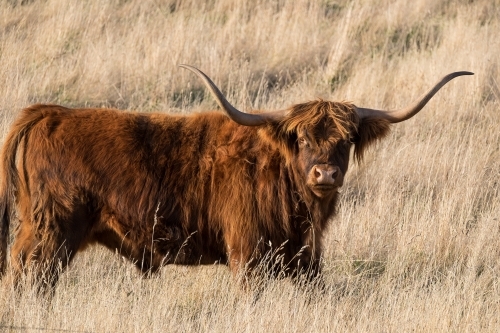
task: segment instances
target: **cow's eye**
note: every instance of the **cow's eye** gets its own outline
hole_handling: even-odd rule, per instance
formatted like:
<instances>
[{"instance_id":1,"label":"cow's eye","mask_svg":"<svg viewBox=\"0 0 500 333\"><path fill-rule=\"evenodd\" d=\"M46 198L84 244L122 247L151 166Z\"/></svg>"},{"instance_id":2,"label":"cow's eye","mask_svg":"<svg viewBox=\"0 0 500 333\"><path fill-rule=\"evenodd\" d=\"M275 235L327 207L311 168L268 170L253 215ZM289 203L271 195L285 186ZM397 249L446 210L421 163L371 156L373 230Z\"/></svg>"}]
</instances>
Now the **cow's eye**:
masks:
<instances>
[{"instance_id":1,"label":"cow's eye","mask_svg":"<svg viewBox=\"0 0 500 333\"><path fill-rule=\"evenodd\" d=\"M302 137L301 136L298 140L299 146L308 146L309 143L308 142L306 138Z\"/></svg>"}]
</instances>

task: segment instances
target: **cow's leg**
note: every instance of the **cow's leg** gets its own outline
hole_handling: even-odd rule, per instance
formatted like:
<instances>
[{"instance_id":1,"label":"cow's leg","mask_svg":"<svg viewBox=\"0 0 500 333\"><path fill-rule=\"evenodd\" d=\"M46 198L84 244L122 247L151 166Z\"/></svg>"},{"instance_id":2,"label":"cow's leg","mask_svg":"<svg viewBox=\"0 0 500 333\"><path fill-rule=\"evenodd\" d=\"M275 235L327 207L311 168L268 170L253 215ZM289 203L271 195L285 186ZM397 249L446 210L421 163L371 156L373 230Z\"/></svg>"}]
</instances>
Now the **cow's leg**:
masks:
<instances>
[{"instance_id":1,"label":"cow's leg","mask_svg":"<svg viewBox=\"0 0 500 333\"><path fill-rule=\"evenodd\" d=\"M142 241L142 242L137 241L138 237L137 230L128 230L129 223L124 224L120 222L114 214L108 212L111 210L105 206L101 211L89 235L88 240L102 245L114 252L117 252L127 259L130 260L143 275L143 277L150 277L152 273L158 272L163 263L163 257L158 252L151 249L154 242L151 240Z\"/></svg>"},{"instance_id":2,"label":"cow's leg","mask_svg":"<svg viewBox=\"0 0 500 333\"><path fill-rule=\"evenodd\" d=\"M161 265L158 262L156 255L152 259L150 250L145 250L141 252L137 247L135 248L126 238L126 236L122 236L113 230L108 229L106 230L101 230L97 231L92 234L92 240L104 246L114 252L116 251L125 258L131 261L135 265L138 270L140 270L144 277L149 277L153 273L157 273Z\"/></svg>"},{"instance_id":3,"label":"cow's leg","mask_svg":"<svg viewBox=\"0 0 500 333\"><path fill-rule=\"evenodd\" d=\"M301 278L298 280L306 279L307 282L315 282L315 280L320 279L321 273L321 264L320 260L322 253L322 243L321 245L322 234L322 230L315 230L313 224L306 221L302 223L301 238L303 246L300 250L300 252L294 255L294 259L292 265L292 276Z\"/></svg>"},{"instance_id":4,"label":"cow's leg","mask_svg":"<svg viewBox=\"0 0 500 333\"><path fill-rule=\"evenodd\" d=\"M20 277L23 272L31 273L36 279L40 292L45 293L52 291L59 278L59 274L64 270L74 257L86 235L89 224L89 217L85 205L74 205L68 210L51 202L31 215L37 218L33 220L23 219L19 231L12 249L12 258L14 274L14 285L18 285Z\"/></svg>"},{"instance_id":5,"label":"cow's leg","mask_svg":"<svg viewBox=\"0 0 500 333\"><path fill-rule=\"evenodd\" d=\"M259 259L255 257L259 255L258 250L250 251L251 245L238 243L232 246L234 247L229 246L230 251L228 253L228 264L234 277L239 281L244 289L247 289L252 286L256 285L255 280L262 276L262 271L258 270Z\"/></svg>"},{"instance_id":6,"label":"cow's leg","mask_svg":"<svg viewBox=\"0 0 500 333\"><path fill-rule=\"evenodd\" d=\"M35 236L31 223L25 220L20 223L17 235L12 246L11 251L12 276L14 285L17 289L23 271L28 267L33 259L35 250L40 241Z\"/></svg>"},{"instance_id":7,"label":"cow's leg","mask_svg":"<svg viewBox=\"0 0 500 333\"><path fill-rule=\"evenodd\" d=\"M252 269L249 264L245 263L244 259L242 258L242 254L238 251L232 250L228 255L228 264L233 276L240 284L243 289L248 289L251 284L251 277Z\"/></svg>"},{"instance_id":8,"label":"cow's leg","mask_svg":"<svg viewBox=\"0 0 500 333\"><path fill-rule=\"evenodd\" d=\"M238 276L241 272L241 271L244 267L241 263L241 258L240 253L239 253L235 251L231 251L229 255L228 254L229 261L228 263L231 271L234 277L238 277Z\"/></svg>"}]
</instances>

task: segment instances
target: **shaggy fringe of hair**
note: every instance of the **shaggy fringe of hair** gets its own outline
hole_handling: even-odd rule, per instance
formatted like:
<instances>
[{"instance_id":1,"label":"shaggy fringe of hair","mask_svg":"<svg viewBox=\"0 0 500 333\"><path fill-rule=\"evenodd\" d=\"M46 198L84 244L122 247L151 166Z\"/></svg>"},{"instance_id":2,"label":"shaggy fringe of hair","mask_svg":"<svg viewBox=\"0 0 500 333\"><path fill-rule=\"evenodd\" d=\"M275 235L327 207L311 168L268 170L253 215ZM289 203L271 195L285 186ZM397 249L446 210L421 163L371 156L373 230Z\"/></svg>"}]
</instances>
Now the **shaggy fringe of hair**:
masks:
<instances>
[{"instance_id":1,"label":"shaggy fringe of hair","mask_svg":"<svg viewBox=\"0 0 500 333\"><path fill-rule=\"evenodd\" d=\"M351 140L355 142L354 153L354 157L357 163L362 162L364 154L367 150L374 142L387 136L390 130L390 123L388 120L379 118L370 118L360 119L356 111L356 107L351 102L335 102L320 99L292 106L288 115L279 125L280 136L288 137L304 130L308 127L313 127L328 117L333 123L339 136L337 140Z\"/></svg>"},{"instance_id":2,"label":"shaggy fringe of hair","mask_svg":"<svg viewBox=\"0 0 500 333\"><path fill-rule=\"evenodd\" d=\"M359 118L355 110L355 106L348 102L340 102L324 101L322 98L317 100L295 105L291 107L291 111L287 117L282 122L280 127L283 133L281 134L289 134L293 132L298 132L309 126L318 124L320 120L324 120L326 118L330 118L335 125L342 139L348 139L352 133L352 131L356 129L359 122Z\"/></svg>"}]
</instances>

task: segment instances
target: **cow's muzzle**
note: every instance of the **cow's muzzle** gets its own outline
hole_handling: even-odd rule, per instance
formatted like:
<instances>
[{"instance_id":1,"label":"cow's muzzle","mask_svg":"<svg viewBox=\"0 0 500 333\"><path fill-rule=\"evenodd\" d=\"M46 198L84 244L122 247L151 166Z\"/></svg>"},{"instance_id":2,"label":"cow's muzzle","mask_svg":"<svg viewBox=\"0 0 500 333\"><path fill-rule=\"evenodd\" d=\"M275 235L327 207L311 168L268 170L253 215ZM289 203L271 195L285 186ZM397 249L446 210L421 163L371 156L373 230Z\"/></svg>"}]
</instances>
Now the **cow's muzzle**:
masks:
<instances>
[{"instance_id":1,"label":"cow's muzzle","mask_svg":"<svg viewBox=\"0 0 500 333\"><path fill-rule=\"evenodd\" d=\"M314 193L319 196L322 197L334 191L343 185L343 174L339 167L334 165L326 164L317 164L312 167L307 180L307 184Z\"/></svg>"}]
</instances>

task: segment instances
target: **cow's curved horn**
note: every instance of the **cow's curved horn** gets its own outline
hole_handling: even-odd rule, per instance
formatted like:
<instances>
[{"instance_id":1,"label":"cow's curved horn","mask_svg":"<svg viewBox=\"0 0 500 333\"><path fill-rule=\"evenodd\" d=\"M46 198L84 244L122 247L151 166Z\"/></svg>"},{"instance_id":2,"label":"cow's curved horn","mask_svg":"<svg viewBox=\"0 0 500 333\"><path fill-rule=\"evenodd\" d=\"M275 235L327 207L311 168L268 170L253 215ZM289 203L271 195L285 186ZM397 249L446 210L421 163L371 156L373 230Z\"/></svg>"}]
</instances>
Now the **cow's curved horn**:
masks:
<instances>
[{"instance_id":1,"label":"cow's curved horn","mask_svg":"<svg viewBox=\"0 0 500 333\"><path fill-rule=\"evenodd\" d=\"M419 112L438 91L448 82L456 77L464 75L473 75L474 73L466 71L460 71L451 73L445 76L432 88L427 92L421 96L418 100L406 107L398 110L388 111L357 107L357 112L360 118L370 117L387 119L392 123L402 122L412 117Z\"/></svg>"},{"instance_id":2,"label":"cow's curved horn","mask_svg":"<svg viewBox=\"0 0 500 333\"><path fill-rule=\"evenodd\" d=\"M281 120L285 115L285 111L278 111L259 114L251 114L240 111L232 106L208 76L200 70L190 65L181 64L180 67L190 70L200 77L220 107L224 110L228 117L239 124L247 126L256 126L271 122L275 122Z\"/></svg>"}]
</instances>

